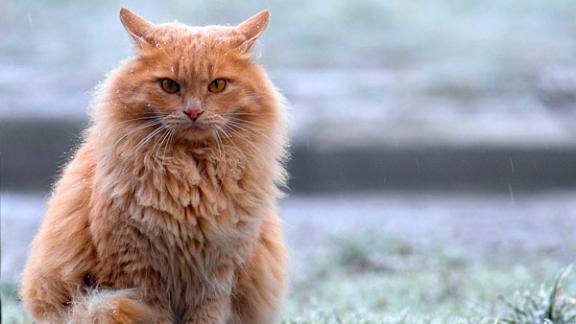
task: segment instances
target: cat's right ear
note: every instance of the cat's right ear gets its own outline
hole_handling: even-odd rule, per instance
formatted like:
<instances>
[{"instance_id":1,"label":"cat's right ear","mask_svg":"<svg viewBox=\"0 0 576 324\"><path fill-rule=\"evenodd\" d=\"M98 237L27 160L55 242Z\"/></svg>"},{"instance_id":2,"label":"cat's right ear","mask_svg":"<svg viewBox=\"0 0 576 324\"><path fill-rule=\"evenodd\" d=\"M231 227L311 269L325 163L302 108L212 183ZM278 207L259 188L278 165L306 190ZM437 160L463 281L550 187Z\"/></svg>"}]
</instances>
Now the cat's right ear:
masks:
<instances>
[{"instance_id":1,"label":"cat's right ear","mask_svg":"<svg viewBox=\"0 0 576 324\"><path fill-rule=\"evenodd\" d=\"M120 13L120 19L124 27L129 34L134 40L135 43L138 48L142 48L149 44L149 39L148 41L147 36L151 30L155 25L141 17L137 15L131 11L125 8L121 8Z\"/></svg>"}]
</instances>

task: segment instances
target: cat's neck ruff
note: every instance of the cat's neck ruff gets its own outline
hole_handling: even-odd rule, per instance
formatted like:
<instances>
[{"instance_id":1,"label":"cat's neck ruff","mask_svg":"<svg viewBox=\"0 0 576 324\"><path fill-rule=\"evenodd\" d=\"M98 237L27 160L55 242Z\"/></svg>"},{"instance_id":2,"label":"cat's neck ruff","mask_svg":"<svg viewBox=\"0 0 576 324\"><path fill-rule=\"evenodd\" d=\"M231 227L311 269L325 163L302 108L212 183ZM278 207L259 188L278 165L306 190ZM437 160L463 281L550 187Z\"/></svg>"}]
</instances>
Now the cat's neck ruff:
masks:
<instances>
[{"instance_id":1,"label":"cat's neck ruff","mask_svg":"<svg viewBox=\"0 0 576 324\"><path fill-rule=\"evenodd\" d=\"M96 186L122 209L134 204L144 207L157 209L174 215L182 213L183 208L191 207L199 213L216 215L226 208L231 208L234 204L238 208L248 210L260 205L259 209L270 205L280 193L275 184L275 180L283 170L273 151L266 156L265 149L270 143L262 142L245 143L229 139L216 146L214 142L195 146L184 143L177 143L165 148L158 148L160 139L152 140L144 146L137 147L145 134L126 136L126 131L120 133L117 128L95 124L89 133L88 142L94 142L94 147L100 157L95 168L100 183Z\"/></svg>"}]
</instances>

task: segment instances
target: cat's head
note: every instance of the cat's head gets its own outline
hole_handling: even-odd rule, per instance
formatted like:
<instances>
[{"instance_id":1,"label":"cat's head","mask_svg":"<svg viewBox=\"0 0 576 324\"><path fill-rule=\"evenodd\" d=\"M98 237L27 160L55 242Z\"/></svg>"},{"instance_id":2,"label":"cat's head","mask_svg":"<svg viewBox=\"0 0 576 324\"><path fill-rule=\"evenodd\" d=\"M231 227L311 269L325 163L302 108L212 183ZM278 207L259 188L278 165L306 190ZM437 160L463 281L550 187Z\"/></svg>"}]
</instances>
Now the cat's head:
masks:
<instances>
[{"instance_id":1,"label":"cat's head","mask_svg":"<svg viewBox=\"0 0 576 324\"><path fill-rule=\"evenodd\" d=\"M123 25L133 39L137 54L125 63L115 74L109 88L110 96L121 108L113 112L115 119L150 125L151 130L162 128L164 132L171 132L180 140L200 141L218 136L225 137L248 136L246 129L267 123L265 116L270 115L276 99L276 93L262 68L253 62L251 52L255 42L265 29L269 18L268 10L261 12L236 26L217 26L193 27L178 23L154 24L126 9L121 9L120 16Z\"/></svg>"}]
</instances>

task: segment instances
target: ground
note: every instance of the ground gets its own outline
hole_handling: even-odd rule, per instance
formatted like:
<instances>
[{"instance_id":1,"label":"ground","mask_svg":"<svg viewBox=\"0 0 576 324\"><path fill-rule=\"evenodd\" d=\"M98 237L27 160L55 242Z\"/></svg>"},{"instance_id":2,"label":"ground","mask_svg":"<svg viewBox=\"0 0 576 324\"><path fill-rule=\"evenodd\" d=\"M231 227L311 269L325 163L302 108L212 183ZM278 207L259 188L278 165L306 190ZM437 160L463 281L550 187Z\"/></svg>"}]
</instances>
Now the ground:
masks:
<instances>
[{"instance_id":1,"label":"ground","mask_svg":"<svg viewBox=\"0 0 576 324\"><path fill-rule=\"evenodd\" d=\"M551 286L560 271L572 263L576 241L576 192L549 192L501 196L485 194L425 193L382 193L343 195L298 195L287 198L280 205L291 256L291 286L283 318L286 323L470 323L491 322L510 311L503 299L515 301L523 296L514 293L528 291L535 294L542 285ZM25 322L23 313L15 298L16 281L24 259L28 243L36 229L46 195L4 193L2 197L2 313L3 323ZM575 295L576 281L569 273L563 285L565 293Z\"/></svg>"}]
</instances>

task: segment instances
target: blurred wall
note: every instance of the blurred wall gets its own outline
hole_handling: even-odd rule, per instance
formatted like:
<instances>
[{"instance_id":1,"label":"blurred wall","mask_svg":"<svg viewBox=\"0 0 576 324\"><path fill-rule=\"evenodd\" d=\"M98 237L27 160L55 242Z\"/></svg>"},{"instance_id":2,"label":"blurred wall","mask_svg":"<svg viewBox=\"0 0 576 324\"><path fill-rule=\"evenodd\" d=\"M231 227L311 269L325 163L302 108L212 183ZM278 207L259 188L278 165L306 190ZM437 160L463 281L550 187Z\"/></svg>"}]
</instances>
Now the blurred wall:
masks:
<instances>
[{"instance_id":1,"label":"blurred wall","mask_svg":"<svg viewBox=\"0 0 576 324\"><path fill-rule=\"evenodd\" d=\"M511 190L538 190L574 187L576 183L575 161L576 135L573 125L576 120L576 8L576 2L565 0L537 1L496 0L475 2L433 0L389 1L191 1L22 1L11 0L0 3L0 152L1 190L46 190L78 141L80 132L87 122L90 91L121 59L131 55L130 42L118 20L118 7L126 6L155 22L177 20L190 24L235 24L264 8L271 8L272 21L260 44L260 60L288 99L293 158L290 165L292 175L291 188L295 192L407 189L494 190L504 192Z\"/></svg>"}]
</instances>

